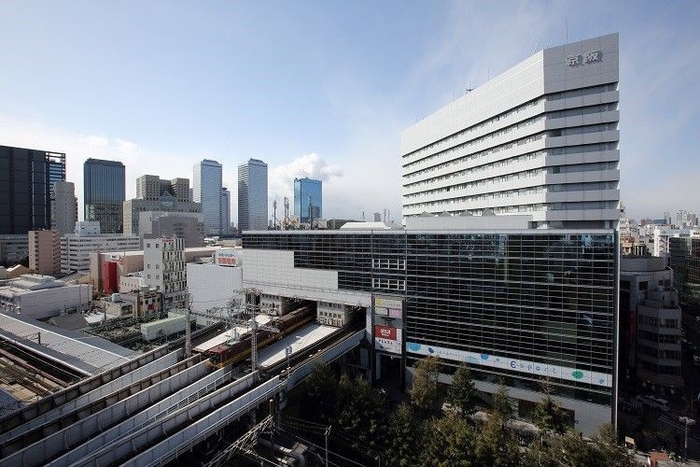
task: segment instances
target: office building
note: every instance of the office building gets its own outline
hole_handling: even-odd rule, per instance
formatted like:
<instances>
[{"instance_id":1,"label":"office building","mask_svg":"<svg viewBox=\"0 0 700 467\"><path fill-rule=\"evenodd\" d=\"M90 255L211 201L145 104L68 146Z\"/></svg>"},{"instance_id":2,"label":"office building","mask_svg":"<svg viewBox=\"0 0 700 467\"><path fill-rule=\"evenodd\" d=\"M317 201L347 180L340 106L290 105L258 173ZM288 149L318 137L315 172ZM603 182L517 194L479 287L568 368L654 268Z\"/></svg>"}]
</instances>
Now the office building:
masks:
<instances>
[{"instance_id":1,"label":"office building","mask_svg":"<svg viewBox=\"0 0 700 467\"><path fill-rule=\"evenodd\" d=\"M51 187L54 182L65 181L66 171L65 153L61 153L4 146L0 146L0 235L26 235L31 230L51 229Z\"/></svg>"},{"instance_id":2,"label":"office building","mask_svg":"<svg viewBox=\"0 0 700 467\"><path fill-rule=\"evenodd\" d=\"M78 221L75 227L75 233L61 236L61 271L66 274L75 271L85 271L90 270L90 257L92 253L102 251L118 251L122 252L140 249L140 239L138 235L118 234L102 234L100 230L100 223L96 221Z\"/></svg>"},{"instance_id":3,"label":"office building","mask_svg":"<svg viewBox=\"0 0 700 467\"><path fill-rule=\"evenodd\" d=\"M268 168L266 163L260 160L255 159L251 159L244 164L238 166L238 228L239 232L246 230L260 230L268 228Z\"/></svg>"},{"instance_id":4,"label":"office building","mask_svg":"<svg viewBox=\"0 0 700 467\"><path fill-rule=\"evenodd\" d=\"M99 221L102 233L123 233L123 204L125 200L125 167L122 162L88 158L84 164L84 219L90 221Z\"/></svg>"},{"instance_id":5,"label":"office building","mask_svg":"<svg viewBox=\"0 0 700 467\"><path fill-rule=\"evenodd\" d=\"M309 223L322 217L322 181L304 177L306 178L294 178L294 215L298 217L301 223Z\"/></svg>"},{"instance_id":6,"label":"office building","mask_svg":"<svg viewBox=\"0 0 700 467\"><path fill-rule=\"evenodd\" d=\"M695 320L700 314L700 238L684 237L671 237L669 240L669 264L673 272L675 288L677 290L680 306L689 319Z\"/></svg>"},{"instance_id":7,"label":"office building","mask_svg":"<svg viewBox=\"0 0 700 467\"><path fill-rule=\"evenodd\" d=\"M650 257L622 257L620 268L620 349L619 368L620 382L628 387L640 383L649 389L663 393L679 391L684 385L682 374L682 352L681 348L682 320L677 293L673 286L673 271L666 264L666 258Z\"/></svg>"},{"instance_id":8,"label":"office building","mask_svg":"<svg viewBox=\"0 0 700 467\"><path fill-rule=\"evenodd\" d=\"M221 220L221 212L222 168L221 164L215 161L205 159L195 165L193 169L193 201L201 204L201 210L204 219L205 231L207 235L216 235L220 234L222 229Z\"/></svg>"},{"instance_id":9,"label":"office building","mask_svg":"<svg viewBox=\"0 0 700 467\"><path fill-rule=\"evenodd\" d=\"M410 382L414 361L427 355L439 356L447 368L454 368L467 361L480 391L495 393L502 378L521 415L526 416L542 398L541 384L548 379L556 401L562 405L585 434L593 434L602 423L614 421L616 402L616 359L618 263L619 245L615 230L527 230L528 216L495 216L503 225L489 229L467 217L407 218L407 230L372 224L373 230L360 229L369 223L348 224L338 231L272 231L243 233L243 287L256 287L264 294L314 301L320 312L334 307L341 312L360 309L364 312L374 349L373 370L376 379L387 378Z\"/></svg>"},{"instance_id":10,"label":"office building","mask_svg":"<svg viewBox=\"0 0 700 467\"><path fill-rule=\"evenodd\" d=\"M200 204L190 201L189 184L189 179L180 178L165 180L153 175L145 175L138 178L136 182L136 198L123 202L123 221L125 234L139 234L139 215L143 212L152 212L200 213Z\"/></svg>"},{"instance_id":11,"label":"office building","mask_svg":"<svg viewBox=\"0 0 700 467\"><path fill-rule=\"evenodd\" d=\"M29 268L35 274L54 276L60 275L61 271L61 244L60 233L56 228L51 230L31 231L28 234L28 246Z\"/></svg>"},{"instance_id":12,"label":"office building","mask_svg":"<svg viewBox=\"0 0 700 467\"><path fill-rule=\"evenodd\" d=\"M28 258L28 234L0 234L0 265L7 267L12 266L24 261Z\"/></svg>"},{"instance_id":13,"label":"office building","mask_svg":"<svg viewBox=\"0 0 700 467\"><path fill-rule=\"evenodd\" d=\"M53 183L51 190L51 223L52 229L56 229L62 235L73 232L75 224L78 219L78 208L74 185L72 182L58 181Z\"/></svg>"},{"instance_id":14,"label":"office building","mask_svg":"<svg viewBox=\"0 0 700 467\"><path fill-rule=\"evenodd\" d=\"M494 213L498 215L531 214L533 228L615 228L619 218L619 85L618 33L540 51L512 68L466 94L405 130L401 139L402 187L403 217L440 213L480 215Z\"/></svg>"},{"instance_id":15,"label":"office building","mask_svg":"<svg viewBox=\"0 0 700 467\"><path fill-rule=\"evenodd\" d=\"M176 236L184 239L186 248L200 247L204 245L205 231L202 213L146 211L144 212L139 212L139 231L138 233L142 240L147 238L170 237Z\"/></svg>"},{"instance_id":16,"label":"office building","mask_svg":"<svg viewBox=\"0 0 700 467\"><path fill-rule=\"evenodd\" d=\"M186 308L188 303L187 292L187 273L185 264L184 239L180 238L160 238L156 239L149 239L144 241L144 269L143 274L145 284L152 289L159 291L163 294L163 310L167 311Z\"/></svg>"},{"instance_id":17,"label":"office building","mask_svg":"<svg viewBox=\"0 0 700 467\"><path fill-rule=\"evenodd\" d=\"M220 222L221 226L221 234L225 235L229 235L231 232L231 193L226 187L222 187L221 192L221 218Z\"/></svg>"}]
</instances>

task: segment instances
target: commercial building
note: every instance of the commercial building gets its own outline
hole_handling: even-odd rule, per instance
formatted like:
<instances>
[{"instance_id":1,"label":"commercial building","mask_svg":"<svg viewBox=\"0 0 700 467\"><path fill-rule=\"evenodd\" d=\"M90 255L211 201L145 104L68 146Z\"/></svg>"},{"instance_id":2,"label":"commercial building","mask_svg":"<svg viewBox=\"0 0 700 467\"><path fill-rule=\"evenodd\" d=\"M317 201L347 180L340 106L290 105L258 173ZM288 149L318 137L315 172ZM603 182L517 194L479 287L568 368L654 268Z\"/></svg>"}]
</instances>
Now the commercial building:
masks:
<instances>
[{"instance_id":1,"label":"commercial building","mask_svg":"<svg viewBox=\"0 0 700 467\"><path fill-rule=\"evenodd\" d=\"M227 318L233 300L241 300L242 282L242 253L241 249L223 248L215 252L211 261L195 262L188 262L186 266L187 272L187 286L191 299L191 310L196 313L198 325L206 326Z\"/></svg>"},{"instance_id":2,"label":"commercial building","mask_svg":"<svg viewBox=\"0 0 700 467\"><path fill-rule=\"evenodd\" d=\"M110 300L106 301L105 305L107 313L116 316L129 316L135 318L141 318L149 316L159 316L162 312L162 293L158 291L145 287L132 291L115 293L111 295Z\"/></svg>"},{"instance_id":3,"label":"commercial building","mask_svg":"<svg viewBox=\"0 0 700 467\"><path fill-rule=\"evenodd\" d=\"M403 217L417 216L425 212L480 215L494 213L500 215L531 214L533 228L615 228L619 218L619 71L618 34L612 34L540 51L507 71L474 89L404 131L401 140Z\"/></svg>"},{"instance_id":4,"label":"commercial building","mask_svg":"<svg viewBox=\"0 0 700 467\"><path fill-rule=\"evenodd\" d=\"M66 167L64 153L53 152L4 146L0 146L0 235L26 235L29 230L51 229L51 187L54 182L65 181Z\"/></svg>"},{"instance_id":5,"label":"commercial building","mask_svg":"<svg viewBox=\"0 0 700 467\"><path fill-rule=\"evenodd\" d=\"M123 222L123 204L125 200L125 166L119 161L102 160L89 158L84 162L84 219L90 221L99 221L102 233L124 233Z\"/></svg>"},{"instance_id":6,"label":"commercial building","mask_svg":"<svg viewBox=\"0 0 700 467\"><path fill-rule=\"evenodd\" d=\"M666 264L666 258L650 257L622 257L620 271L620 362L619 366L620 382L628 387L640 383L650 389L664 393L669 391L674 392L683 387L681 338L682 332L682 316L676 291L673 287L673 271Z\"/></svg>"},{"instance_id":7,"label":"commercial building","mask_svg":"<svg viewBox=\"0 0 700 467\"><path fill-rule=\"evenodd\" d=\"M257 159L251 159L238 167L238 231L268 229L268 167L266 163Z\"/></svg>"},{"instance_id":8,"label":"commercial building","mask_svg":"<svg viewBox=\"0 0 700 467\"><path fill-rule=\"evenodd\" d=\"M299 218L301 223L310 223L314 220L319 220L322 216L322 181L306 177L304 178L294 178L294 214Z\"/></svg>"},{"instance_id":9,"label":"commercial building","mask_svg":"<svg viewBox=\"0 0 700 467\"><path fill-rule=\"evenodd\" d=\"M222 228L221 221L222 205L221 207L222 183L222 165L216 161L204 159L193 166L193 189L192 194L194 202L200 203L204 221L206 235L216 235L221 234Z\"/></svg>"},{"instance_id":10,"label":"commercial building","mask_svg":"<svg viewBox=\"0 0 700 467\"><path fill-rule=\"evenodd\" d=\"M531 216L495 216L484 219L465 217L408 218L406 230L386 228L369 230L351 229L336 231L273 231L243 232L243 287L256 287L264 293L286 299L294 297L315 302L319 311L337 307L341 315L361 308L366 314L368 336L375 350L373 377L410 381L414 361L427 355L440 356L447 369L442 378L448 383L451 372L462 362L469 363L478 388L492 394L503 380L521 415L526 416L542 398L541 385L548 380L556 401L568 410L578 429L591 435L601 424L615 420L618 261L619 245L615 230L526 230Z\"/></svg>"},{"instance_id":11,"label":"commercial building","mask_svg":"<svg viewBox=\"0 0 700 467\"><path fill-rule=\"evenodd\" d=\"M14 280L9 285L0 287L0 311L5 313L19 315L27 318L44 319L69 312L80 312L89 310L92 300L92 286L83 284L77 285L68 285L50 276L31 274L25 274Z\"/></svg>"},{"instance_id":12,"label":"commercial building","mask_svg":"<svg viewBox=\"0 0 700 467\"><path fill-rule=\"evenodd\" d=\"M123 210L124 232L128 234L139 234L139 213L154 211L161 212L200 213L200 204L190 201L189 186L189 180L181 178L170 180L161 180L158 176L150 175L145 175L138 178L136 182L136 198L123 202Z\"/></svg>"},{"instance_id":13,"label":"commercial building","mask_svg":"<svg viewBox=\"0 0 700 467\"><path fill-rule=\"evenodd\" d=\"M61 245L60 232L54 228L50 230L32 231L28 232L29 267L33 273L41 275L58 276L61 272Z\"/></svg>"},{"instance_id":14,"label":"commercial building","mask_svg":"<svg viewBox=\"0 0 700 467\"><path fill-rule=\"evenodd\" d=\"M61 272L66 273L74 271L90 270L90 254L98 251L118 251L122 252L140 249L140 239L138 235L116 234L101 234L99 222L95 221L81 221L76 223L75 233L64 235L61 239Z\"/></svg>"},{"instance_id":15,"label":"commercial building","mask_svg":"<svg viewBox=\"0 0 700 467\"><path fill-rule=\"evenodd\" d=\"M187 307L188 302L187 293L187 283L184 248L184 238L159 238L144 240L144 281L147 286L163 293L163 309L167 311L177 308L181 309Z\"/></svg>"},{"instance_id":16,"label":"commercial building","mask_svg":"<svg viewBox=\"0 0 700 467\"><path fill-rule=\"evenodd\" d=\"M204 246L204 238L205 238L203 217L201 213L179 212L144 211L139 213L138 233L142 240L147 238L170 237L176 236L185 239L185 248L198 247Z\"/></svg>"},{"instance_id":17,"label":"commercial building","mask_svg":"<svg viewBox=\"0 0 700 467\"><path fill-rule=\"evenodd\" d=\"M73 182L58 181L53 183L51 190L51 223L52 229L57 229L60 235L64 235L73 232L75 224L78 220L78 211L77 199L75 196L75 188Z\"/></svg>"}]
</instances>

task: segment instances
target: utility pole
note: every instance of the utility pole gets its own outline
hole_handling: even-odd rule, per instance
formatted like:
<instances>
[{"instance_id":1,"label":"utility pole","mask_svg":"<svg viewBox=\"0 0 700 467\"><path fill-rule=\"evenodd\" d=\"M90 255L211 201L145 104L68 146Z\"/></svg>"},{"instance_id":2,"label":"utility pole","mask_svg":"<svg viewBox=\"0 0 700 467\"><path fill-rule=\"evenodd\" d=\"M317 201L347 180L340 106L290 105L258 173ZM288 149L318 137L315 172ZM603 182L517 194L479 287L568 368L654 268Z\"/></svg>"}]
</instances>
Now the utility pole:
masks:
<instances>
[{"instance_id":1,"label":"utility pole","mask_svg":"<svg viewBox=\"0 0 700 467\"><path fill-rule=\"evenodd\" d=\"M328 455L328 438L330 434L331 430L331 426L328 426L326 430L325 431L325 466L327 467L329 466Z\"/></svg>"},{"instance_id":2,"label":"utility pole","mask_svg":"<svg viewBox=\"0 0 700 467\"><path fill-rule=\"evenodd\" d=\"M684 450L685 448L684 456L687 460L688 437L688 428L689 424L691 426L695 424L695 420L688 417L682 416L684 417L679 417L679 421L684 423L685 425L685 431Z\"/></svg>"}]
</instances>

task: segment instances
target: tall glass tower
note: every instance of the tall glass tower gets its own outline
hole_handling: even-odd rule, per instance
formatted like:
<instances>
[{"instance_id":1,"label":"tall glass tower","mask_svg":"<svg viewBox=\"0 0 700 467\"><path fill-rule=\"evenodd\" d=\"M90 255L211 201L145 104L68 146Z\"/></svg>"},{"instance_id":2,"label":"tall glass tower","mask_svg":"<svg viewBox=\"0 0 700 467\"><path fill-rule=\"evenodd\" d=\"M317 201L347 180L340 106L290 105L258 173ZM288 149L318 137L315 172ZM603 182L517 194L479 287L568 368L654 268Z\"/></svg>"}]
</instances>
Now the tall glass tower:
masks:
<instances>
[{"instance_id":1,"label":"tall glass tower","mask_svg":"<svg viewBox=\"0 0 700 467\"><path fill-rule=\"evenodd\" d=\"M51 187L54 182L65 181L66 173L65 154L46 151L0 146L0 234L25 234L31 230L47 229L51 227Z\"/></svg>"},{"instance_id":2,"label":"tall glass tower","mask_svg":"<svg viewBox=\"0 0 700 467\"><path fill-rule=\"evenodd\" d=\"M238 167L238 231L251 230L263 230L268 228L268 190L267 186L268 178L268 167L266 163L257 159L251 159Z\"/></svg>"},{"instance_id":3,"label":"tall glass tower","mask_svg":"<svg viewBox=\"0 0 700 467\"><path fill-rule=\"evenodd\" d=\"M309 223L322 217L322 181L306 177L304 178L294 179L294 214L299 217L300 223Z\"/></svg>"},{"instance_id":4,"label":"tall glass tower","mask_svg":"<svg viewBox=\"0 0 700 467\"><path fill-rule=\"evenodd\" d=\"M206 234L217 235L222 233L223 229L221 216L222 208L221 202L222 182L222 165L216 161L205 159L195 165L193 169L193 201L201 204L201 211L203 215Z\"/></svg>"},{"instance_id":5,"label":"tall glass tower","mask_svg":"<svg viewBox=\"0 0 700 467\"><path fill-rule=\"evenodd\" d=\"M123 204L125 200L125 166L119 161L102 160L89 158L84 162L84 220L89 221L99 221L101 233L123 233Z\"/></svg>"}]
</instances>

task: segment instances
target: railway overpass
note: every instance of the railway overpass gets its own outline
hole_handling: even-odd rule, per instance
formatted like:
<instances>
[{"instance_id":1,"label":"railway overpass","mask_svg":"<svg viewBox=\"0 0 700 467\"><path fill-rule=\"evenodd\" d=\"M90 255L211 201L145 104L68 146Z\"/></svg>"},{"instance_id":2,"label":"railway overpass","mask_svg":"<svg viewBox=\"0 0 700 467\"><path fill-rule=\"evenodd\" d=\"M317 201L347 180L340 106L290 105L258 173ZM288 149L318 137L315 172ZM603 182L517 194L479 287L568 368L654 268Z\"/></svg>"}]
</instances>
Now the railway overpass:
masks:
<instances>
[{"instance_id":1,"label":"railway overpass","mask_svg":"<svg viewBox=\"0 0 700 467\"><path fill-rule=\"evenodd\" d=\"M321 348L305 349L290 357L294 363L290 371L279 374L286 362L278 362L267 369L265 376L259 371L245 373L240 367L226 367L215 371L200 354L183 360L182 350L168 352L166 348L157 349L134 360L81 382L0 420L0 466L71 465L161 465L172 461L275 396L292 389L306 377L318 362L329 363L360 344L365 334L365 330L345 330L320 343Z\"/></svg>"}]
</instances>

